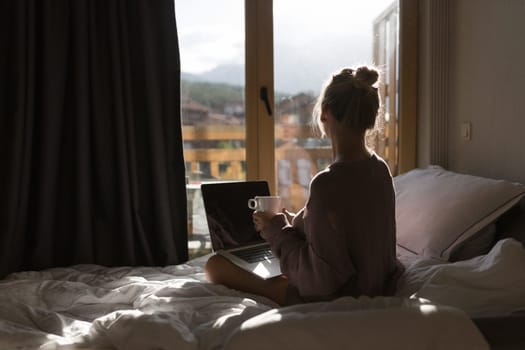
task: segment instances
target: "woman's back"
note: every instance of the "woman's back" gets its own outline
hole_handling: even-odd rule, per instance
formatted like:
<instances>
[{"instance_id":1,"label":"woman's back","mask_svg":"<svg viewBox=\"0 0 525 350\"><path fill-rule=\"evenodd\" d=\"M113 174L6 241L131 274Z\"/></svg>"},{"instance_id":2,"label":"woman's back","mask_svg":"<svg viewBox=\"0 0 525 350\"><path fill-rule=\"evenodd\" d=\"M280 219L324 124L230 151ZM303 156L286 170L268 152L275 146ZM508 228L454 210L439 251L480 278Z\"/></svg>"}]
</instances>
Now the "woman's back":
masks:
<instances>
[{"instance_id":1,"label":"woman's back","mask_svg":"<svg viewBox=\"0 0 525 350\"><path fill-rule=\"evenodd\" d=\"M336 262L335 257L345 254L351 257L352 268L356 270L355 276L346 283L341 291L342 294L357 295L363 294L370 295L392 294L390 276L395 273L398 266L395 251L395 196L390 173L384 161L373 154L369 159L353 162L335 162L324 172L320 173L317 183L312 183L315 192L320 192L320 197L317 203L310 203L310 214L305 223L307 231L311 231L311 241L326 251L321 254L333 260L333 265L344 264L345 260ZM330 232L341 245L335 245L314 236L323 226L328 227Z\"/></svg>"}]
</instances>

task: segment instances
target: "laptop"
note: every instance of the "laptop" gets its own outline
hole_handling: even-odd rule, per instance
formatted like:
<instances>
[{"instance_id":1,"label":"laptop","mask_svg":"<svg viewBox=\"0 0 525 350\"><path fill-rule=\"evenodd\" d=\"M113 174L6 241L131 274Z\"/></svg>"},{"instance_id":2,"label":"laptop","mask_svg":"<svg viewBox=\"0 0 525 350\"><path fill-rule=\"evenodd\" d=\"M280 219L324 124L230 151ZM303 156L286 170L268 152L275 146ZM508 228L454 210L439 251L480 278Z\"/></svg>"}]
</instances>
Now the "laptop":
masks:
<instances>
[{"instance_id":1,"label":"laptop","mask_svg":"<svg viewBox=\"0 0 525 350\"><path fill-rule=\"evenodd\" d=\"M248 208L248 200L253 197L270 195L269 187L267 181L247 181L243 182L223 182L202 184L201 189L213 251L225 257L238 266L264 279L281 275L279 260L273 256L269 244L259 235L254 226L252 218L252 210Z\"/></svg>"}]
</instances>

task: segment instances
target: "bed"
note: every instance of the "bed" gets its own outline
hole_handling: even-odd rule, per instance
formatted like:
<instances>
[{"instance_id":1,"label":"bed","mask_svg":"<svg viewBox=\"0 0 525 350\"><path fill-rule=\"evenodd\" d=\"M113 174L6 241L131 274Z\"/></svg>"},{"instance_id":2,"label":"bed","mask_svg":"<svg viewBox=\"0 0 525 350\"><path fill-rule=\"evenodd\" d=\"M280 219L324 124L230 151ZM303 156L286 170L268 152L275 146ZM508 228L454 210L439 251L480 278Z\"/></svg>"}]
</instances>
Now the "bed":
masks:
<instances>
[{"instance_id":1,"label":"bed","mask_svg":"<svg viewBox=\"0 0 525 350\"><path fill-rule=\"evenodd\" d=\"M95 265L83 265L14 273L0 281L0 349L317 349L321 348L340 349L520 349L525 348L525 253L522 239L525 234L523 207L523 185L498 180L475 178L433 167L426 169L418 169L395 179L399 236L398 257L406 268L394 297L344 297L333 301L280 307L264 297L244 293L206 282L202 268L209 254L179 265L159 267L106 267ZM428 238L428 232L432 232L442 224L447 213L446 206L454 219ZM474 199L456 189L459 182L461 191L473 184ZM427 197L432 192L432 205L421 205L421 197ZM482 193L488 187L497 187L496 193ZM446 191L447 181L453 184L454 190ZM478 211L485 201L491 204ZM462 212L464 204L471 209Z\"/></svg>"}]
</instances>

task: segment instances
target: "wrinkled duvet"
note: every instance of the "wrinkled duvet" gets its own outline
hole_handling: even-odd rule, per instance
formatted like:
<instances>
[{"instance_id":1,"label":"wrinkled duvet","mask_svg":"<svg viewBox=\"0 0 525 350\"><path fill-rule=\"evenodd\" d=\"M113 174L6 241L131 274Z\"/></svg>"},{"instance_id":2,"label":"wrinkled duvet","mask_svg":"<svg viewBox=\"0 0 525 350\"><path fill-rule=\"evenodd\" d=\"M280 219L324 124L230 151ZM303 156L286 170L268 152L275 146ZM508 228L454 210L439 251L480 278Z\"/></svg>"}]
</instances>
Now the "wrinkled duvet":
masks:
<instances>
[{"instance_id":1,"label":"wrinkled duvet","mask_svg":"<svg viewBox=\"0 0 525 350\"><path fill-rule=\"evenodd\" d=\"M109 268L93 265L80 265L34 272L15 273L0 281L0 349L301 349L422 349L488 349L488 345L471 320L472 316L508 314L525 310L525 250L518 241L507 239L498 242L488 254L465 261L449 263L414 257L400 257L407 268L396 297L358 298L347 297L328 302L281 307L262 297L240 292L206 282L202 269L207 256L180 265L163 267L127 267Z\"/></svg>"}]
</instances>

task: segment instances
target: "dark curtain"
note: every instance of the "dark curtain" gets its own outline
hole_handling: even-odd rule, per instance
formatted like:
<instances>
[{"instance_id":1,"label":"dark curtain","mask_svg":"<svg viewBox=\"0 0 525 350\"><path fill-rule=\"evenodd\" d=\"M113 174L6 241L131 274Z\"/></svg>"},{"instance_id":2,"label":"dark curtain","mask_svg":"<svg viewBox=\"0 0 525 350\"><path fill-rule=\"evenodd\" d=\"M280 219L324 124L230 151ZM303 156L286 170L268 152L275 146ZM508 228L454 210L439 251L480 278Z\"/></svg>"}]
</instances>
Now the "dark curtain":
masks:
<instances>
[{"instance_id":1,"label":"dark curtain","mask_svg":"<svg viewBox=\"0 0 525 350\"><path fill-rule=\"evenodd\" d=\"M83 263L94 263L108 266L125 265L164 265L184 262L187 258L186 192L180 116L180 62L173 0L1 0L0 8L0 277L14 271L39 269Z\"/></svg>"}]
</instances>

